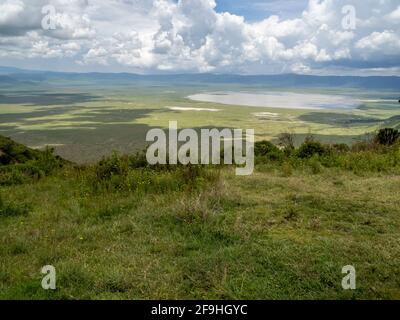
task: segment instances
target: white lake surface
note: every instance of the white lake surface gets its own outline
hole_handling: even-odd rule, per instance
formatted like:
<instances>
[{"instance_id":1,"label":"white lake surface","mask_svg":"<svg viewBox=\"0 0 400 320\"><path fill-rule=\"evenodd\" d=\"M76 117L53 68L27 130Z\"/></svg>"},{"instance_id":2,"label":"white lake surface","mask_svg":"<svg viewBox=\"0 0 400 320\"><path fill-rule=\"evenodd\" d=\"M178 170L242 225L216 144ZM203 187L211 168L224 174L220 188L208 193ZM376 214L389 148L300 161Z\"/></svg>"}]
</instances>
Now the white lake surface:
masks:
<instances>
[{"instance_id":1,"label":"white lake surface","mask_svg":"<svg viewBox=\"0 0 400 320\"><path fill-rule=\"evenodd\" d=\"M261 92L257 93L247 92L214 92L212 93L201 93L188 96L188 98L194 101L209 102L223 104L244 106L277 108L294 109L310 109L314 110L325 109L353 109L362 104L362 102L349 96L339 95L315 94L286 92Z\"/></svg>"}]
</instances>

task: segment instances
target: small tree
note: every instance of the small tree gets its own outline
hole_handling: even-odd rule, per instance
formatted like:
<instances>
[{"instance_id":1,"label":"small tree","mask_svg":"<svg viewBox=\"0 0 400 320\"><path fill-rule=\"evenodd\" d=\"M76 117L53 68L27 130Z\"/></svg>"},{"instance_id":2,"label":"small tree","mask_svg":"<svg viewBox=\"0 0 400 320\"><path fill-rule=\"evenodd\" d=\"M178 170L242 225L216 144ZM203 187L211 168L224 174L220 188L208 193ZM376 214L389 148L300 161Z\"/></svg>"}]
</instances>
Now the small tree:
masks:
<instances>
[{"instance_id":1,"label":"small tree","mask_svg":"<svg viewBox=\"0 0 400 320\"><path fill-rule=\"evenodd\" d=\"M279 151L279 149L272 143L268 141L264 140L263 141L259 141L255 143L254 150L255 155L258 156L265 156L270 153L273 152Z\"/></svg>"},{"instance_id":2,"label":"small tree","mask_svg":"<svg viewBox=\"0 0 400 320\"><path fill-rule=\"evenodd\" d=\"M380 144L383 145L392 145L400 138L400 134L399 130L391 128L385 128L379 130L375 137L375 141Z\"/></svg>"},{"instance_id":3,"label":"small tree","mask_svg":"<svg viewBox=\"0 0 400 320\"><path fill-rule=\"evenodd\" d=\"M317 155L321 156L325 154L326 154L327 150L326 149L320 142L316 141L312 141L308 140L310 141L305 141L299 148L296 152L297 157L302 158L310 158L315 155Z\"/></svg>"},{"instance_id":4,"label":"small tree","mask_svg":"<svg viewBox=\"0 0 400 320\"><path fill-rule=\"evenodd\" d=\"M286 132L282 133L281 133L278 138L279 140L279 144L285 148L286 149L294 149L294 134Z\"/></svg>"},{"instance_id":5,"label":"small tree","mask_svg":"<svg viewBox=\"0 0 400 320\"><path fill-rule=\"evenodd\" d=\"M263 141L256 142L254 148L254 152L255 156L267 157L268 159L273 160L281 160L283 156L283 152L271 142L263 140Z\"/></svg>"}]
</instances>

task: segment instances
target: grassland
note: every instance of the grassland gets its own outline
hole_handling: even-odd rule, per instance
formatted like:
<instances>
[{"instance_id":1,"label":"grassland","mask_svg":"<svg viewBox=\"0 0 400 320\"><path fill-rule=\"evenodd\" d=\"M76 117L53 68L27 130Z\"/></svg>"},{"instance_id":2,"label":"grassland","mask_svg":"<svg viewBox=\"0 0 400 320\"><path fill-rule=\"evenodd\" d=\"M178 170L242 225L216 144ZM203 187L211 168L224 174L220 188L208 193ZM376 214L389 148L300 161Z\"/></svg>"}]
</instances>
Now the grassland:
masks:
<instances>
[{"instance_id":1,"label":"grassland","mask_svg":"<svg viewBox=\"0 0 400 320\"><path fill-rule=\"evenodd\" d=\"M153 127L167 128L169 120L178 121L180 128L217 127L255 129L257 140L276 140L281 132L291 132L298 147L311 132L317 140L329 143L351 143L365 139L365 133L384 127L399 127L399 114L394 92L353 89L271 88L256 86L212 84L175 85L140 83L120 85L60 82L0 89L0 133L26 145L41 149L50 144L62 158L81 164L77 165L52 156L50 149L40 153L0 138L0 299L334 299L400 299L400 201L398 194L400 183L400 147L369 148L369 143L359 143L358 148L337 150L303 159L294 152L286 154L281 151L258 157L255 173L248 177L235 177L233 167L199 168L195 167L149 168L140 156L132 157L115 156L99 163L101 157L110 155L112 150L132 154L145 146L145 133ZM355 110L302 110L235 106L192 101L186 98L191 93L225 91L273 90L350 95L366 102ZM46 291L41 288L41 268L49 263L57 269L57 291ZM342 269L346 264L355 266L357 273L357 289L349 292L341 289ZM219 111L195 111L197 107Z\"/></svg>"},{"instance_id":2,"label":"grassland","mask_svg":"<svg viewBox=\"0 0 400 320\"><path fill-rule=\"evenodd\" d=\"M197 167L150 168L139 157L116 156L91 166L74 166L66 163L61 169L48 159L51 170L39 179L1 186L0 225L0 299L400 299L400 243L398 235L400 226L400 201L398 194L400 183L400 151L396 146L377 150L351 151L302 159L295 155L273 160L266 156L258 156L255 175L237 178L232 167L201 168ZM57 291L46 291L41 288L41 267L50 264L57 269ZM354 265L357 271L357 290L344 291L341 286L342 268L346 265Z\"/></svg>"},{"instance_id":3,"label":"grassland","mask_svg":"<svg viewBox=\"0 0 400 320\"><path fill-rule=\"evenodd\" d=\"M125 153L131 153L144 148L146 131L154 127L167 128L170 120L178 121L179 127L199 128L207 127L255 129L257 140L275 140L280 133L290 131L297 135L296 144L301 143L307 134L312 133L320 140L331 143L352 143L363 138L364 134L385 126L399 126L398 111L398 104L394 97L398 94L391 91L379 91L345 88L340 89L286 88L271 88L260 86L230 85L216 84L212 85L198 84L180 86L152 83L134 83L122 86L98 85L87 83L79 85L61 83L22 88L0 89L0 134L8 136L31 147L42 148L47 145L55 147L57 153L69 160L77 162L93 162L115 150ZM185 97L199 92L222 91L246 91L285 90L294 92L350 95L355 98L365 101L361 107L353 110L297 110L226 105L192 101ZM217 109L218 112L174 110L170 107ZM270 117L268 113L277 115Z\"/></svg>"}]
</instances>

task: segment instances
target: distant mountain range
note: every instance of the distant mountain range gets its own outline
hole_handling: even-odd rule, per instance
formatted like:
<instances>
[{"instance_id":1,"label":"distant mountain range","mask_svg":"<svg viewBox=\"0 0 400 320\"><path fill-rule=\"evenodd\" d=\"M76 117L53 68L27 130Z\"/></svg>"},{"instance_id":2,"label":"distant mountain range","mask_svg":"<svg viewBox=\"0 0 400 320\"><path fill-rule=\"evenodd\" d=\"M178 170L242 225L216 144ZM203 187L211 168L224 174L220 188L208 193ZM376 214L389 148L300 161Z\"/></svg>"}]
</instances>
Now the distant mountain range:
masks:
<instances>
[{"instance_id":1,"label":"distant mountain range","mask_svg":"<svg viewBox=\"0 0 400 320\"><path fill-rule=\"evenodd\" d=\"M381 89L389 89L400 90L400 77L394 76L368 76L364 77L356 76L321 76L290 74L272 75L235 75L213 74L190 74L160 75L143 75L127 73L75 73L25 70L11 67L0 67L0 86L7 86L20 84L33 84L51 81L91 81L89 82L111 83L153 82L173 84L194 84L198 83L223 84L232 84L263 85L274 87L339 87Z\"/></svg>"}]
</instances>

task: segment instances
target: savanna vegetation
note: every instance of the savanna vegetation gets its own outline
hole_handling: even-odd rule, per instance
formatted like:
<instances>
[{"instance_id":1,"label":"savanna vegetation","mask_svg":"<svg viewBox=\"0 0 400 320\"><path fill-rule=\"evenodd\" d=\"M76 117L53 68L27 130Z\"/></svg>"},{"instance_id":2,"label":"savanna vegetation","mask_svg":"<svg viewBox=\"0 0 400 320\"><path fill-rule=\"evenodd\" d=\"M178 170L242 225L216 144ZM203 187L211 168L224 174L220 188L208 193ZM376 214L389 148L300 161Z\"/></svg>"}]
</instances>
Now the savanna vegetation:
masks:
<instances>
[{"instance_id":1,"label":"savanna vegetation","mask_svg":"<svg viewBox=\"0 0 400 320\"><path fill-rule=\"evenodd\" d=\"M254 174L246 177L235 176L233 167L175 166L148 166L143 152L129 156L115 154L94 164L76 165L53 155L51 148L41 151L33 150L2 137L0 145L0 299L11 299L283 299L400 299L400 196L400 144L398 130L385 129L365 140L349 146L345 144L325 145L310 136L297 148L290 133L281 135L278 146L263 140L255 145L256 167ZM57 272L57 290L42 290L40 269L45 265L53 265ZM342 289L342 266L353 265L357 271L357 289L348 291Z\"/></svg>"}]
</instances>

